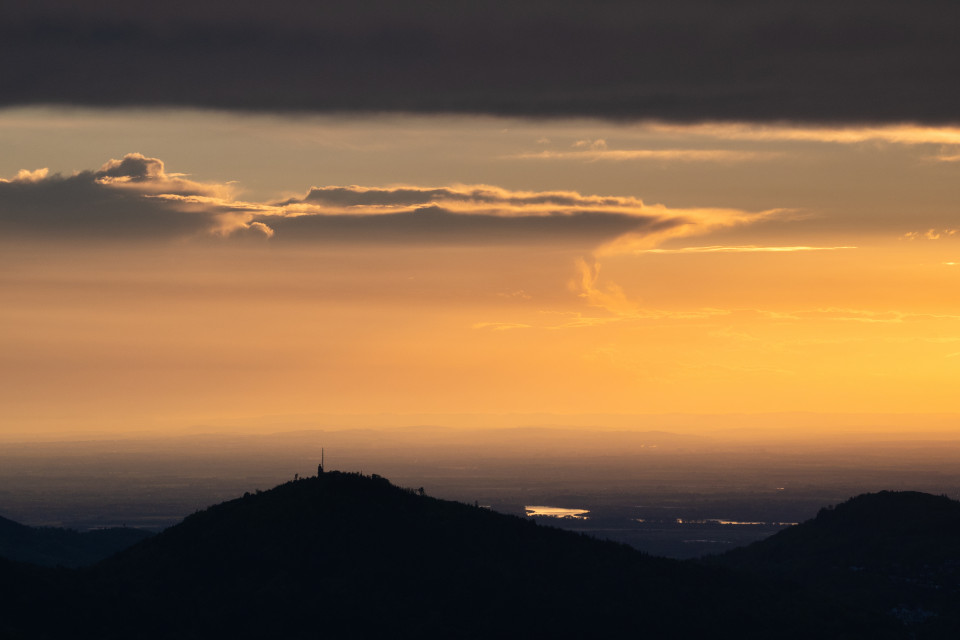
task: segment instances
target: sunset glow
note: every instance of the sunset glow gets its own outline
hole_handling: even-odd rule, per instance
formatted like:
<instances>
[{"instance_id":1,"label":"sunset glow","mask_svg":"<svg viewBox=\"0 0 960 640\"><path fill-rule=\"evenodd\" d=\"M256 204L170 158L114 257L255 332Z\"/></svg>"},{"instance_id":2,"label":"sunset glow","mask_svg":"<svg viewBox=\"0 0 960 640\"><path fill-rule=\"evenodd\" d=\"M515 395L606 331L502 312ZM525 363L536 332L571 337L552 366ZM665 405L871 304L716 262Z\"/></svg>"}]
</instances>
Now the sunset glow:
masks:
<instances>
[{"instance_id":1,"label":"sunset glow","mask_svg":"<svg viewBox=\"0 0 960 640\"><path fill-rule=\"evenodd\" d=\"M960 302L948 293L957 287L956 164L930 162L958 139L953 128L899 127L831 130L719 125L612 124L586 121L527 122L495 119L311 118L292 124L273 118L192 112L118 112L17 109L0 113L0 134L12 150L1 160L3 365L4 434L147 428L283 414L478 413L608 414L822 412L935 413L955 411L954 385L960 364ZM605 154L616 147L649 150L609 162L581 162L582 153ZM209 148L245 149L222 164L211 164Z\"/></svg>"}]
</instances>

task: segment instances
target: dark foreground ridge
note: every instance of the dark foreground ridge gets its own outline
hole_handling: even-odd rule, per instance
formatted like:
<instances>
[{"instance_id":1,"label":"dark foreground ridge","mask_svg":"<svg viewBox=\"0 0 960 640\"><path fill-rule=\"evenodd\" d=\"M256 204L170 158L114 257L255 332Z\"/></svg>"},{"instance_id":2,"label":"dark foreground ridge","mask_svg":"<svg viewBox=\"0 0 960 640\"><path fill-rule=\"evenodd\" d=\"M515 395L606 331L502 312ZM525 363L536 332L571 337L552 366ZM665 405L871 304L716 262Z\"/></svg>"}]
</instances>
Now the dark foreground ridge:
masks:
<instances>
[{"instance_id":1,"label":"dark foreground ridge","mask_svg":"<svg viewBox=\"0 0 960 640\"><path fill-rule=\"evenodd\" d=\"M647 556L628 547L538 525L528 520L416 494L376 476L331 472L226 502L188 517L182 523L86 570L54 570L0 561L0 597L10 614L0 616L0 638L366 638L610 637L623 634L660 638L906 638L904 625L874 608L834 602L788 581L774 581L718 566L707 566Z\"/></svg>"},{"instance_id":2,"label":"dark foreground ridge","mask_svg":"<svg viewBox=\"0 0 960 640\"><path fill-rule=\"evenodd\" d=\"M744 548L733 550L711 561L717 564L748 570L756 575L785 580L809 590L819 592L848 607L885 612L900 620L916 638L960 638L960 503L946 497L914 492L884 492L859 496L835 507L825 508L813 519Z\"/></svg>"}]
</instances>

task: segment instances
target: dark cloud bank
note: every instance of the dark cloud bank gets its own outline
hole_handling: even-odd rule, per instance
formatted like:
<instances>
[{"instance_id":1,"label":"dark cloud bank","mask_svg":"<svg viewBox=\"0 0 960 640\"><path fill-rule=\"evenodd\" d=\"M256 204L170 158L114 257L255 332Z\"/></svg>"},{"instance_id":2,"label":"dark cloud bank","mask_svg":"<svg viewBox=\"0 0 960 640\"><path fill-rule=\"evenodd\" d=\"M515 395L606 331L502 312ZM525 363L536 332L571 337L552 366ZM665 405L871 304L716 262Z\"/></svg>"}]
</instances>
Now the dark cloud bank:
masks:
<instances>
[{"instance_id":1,"label":"dark cloud bank","mask_svg":"<svg viewBox=\"0 0 960 640\"><path fill-rule=\"evenodd\" d=\"M960 122L960 4L954 0L745 1L709 2L695 0L575 2L516 0L509 2L413 1L326 2L241 0L214 2L131 3L112 0L83 4L64 0L13 0L0 9L0 104L175 105L259 110L464 112L542 116L598 116L615 118L800 120Z\"/></svg>"}]
</instances>

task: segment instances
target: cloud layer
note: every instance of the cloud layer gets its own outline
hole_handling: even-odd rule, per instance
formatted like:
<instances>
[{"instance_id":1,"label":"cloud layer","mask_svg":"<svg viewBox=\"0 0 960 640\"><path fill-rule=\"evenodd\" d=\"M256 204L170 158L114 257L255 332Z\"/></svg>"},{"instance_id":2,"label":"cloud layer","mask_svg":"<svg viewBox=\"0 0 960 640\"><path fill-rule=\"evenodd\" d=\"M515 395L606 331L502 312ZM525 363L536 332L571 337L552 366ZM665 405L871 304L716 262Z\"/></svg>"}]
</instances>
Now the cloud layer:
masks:
<instances>
[{"instance_id":1,"label":"cloud layer","mask_svg":"<svg viewBox=\"0 0 960 640\"><path fill-rule=\"evenodd\" d=\"M167 172L163 161L136 153L106 162L98 170L83 171L67 177L40 169L33 171L22 170L12 179L0 181L0 230L6 238L26 237L60 239L86 238L145 240L198 238L214 236L225 238L257 238L277 242L379 243L473 245L552 244L590 248L619 240L633 248L638 242L648 247L670 237L691 235L763 218L772 212L753 214L736 210L670 209L662 205L649 205L634 197L585 195L571 191L513 191L487 185L457 185L439 188L414 186L376 188L357 186L314 186L303 197L264 203L236 200L229 185L196 182L181 175Z\"/></svg>"},{"instance_id":2,"label":"cloud layer","mask_svg":"<svg viewBox=\"0 0 960 640\"><path fill-rule=\"evenodd\" d=\"M588 116L690 120L917 121L936 123L957 121L960 110L960 38L956 37L960 6L952 0L930 0L919 5L893 0L811 0L771 3L765 0L645 2L628 1L555 3L544 0L409 2L323 2L237 0L229 5L172 0L162 3L134 3L112 0L84 4L61 0L13 0L0 9L0 80L2 104L173 105L265 110L463 112L543 116Z\"/></svg>"}]
</instances>

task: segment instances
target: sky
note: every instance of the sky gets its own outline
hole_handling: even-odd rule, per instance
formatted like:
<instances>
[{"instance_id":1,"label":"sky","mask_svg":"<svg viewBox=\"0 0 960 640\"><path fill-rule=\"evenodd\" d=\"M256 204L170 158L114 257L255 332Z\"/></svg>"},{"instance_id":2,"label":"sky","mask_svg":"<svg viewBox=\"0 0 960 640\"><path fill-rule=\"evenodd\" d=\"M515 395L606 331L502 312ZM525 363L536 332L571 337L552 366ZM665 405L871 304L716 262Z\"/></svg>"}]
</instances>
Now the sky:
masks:
<instances>
[{"instance_id":1,"label":"sky","mask_svg":"<svg viewBox=\"0 0 960 640\"><path fill-rule=\"evenodd\" d=\"M254 429L260 416L487 414L735 415L786 412L952 414L960 356L960 222L957 215L960 135L955 3L844 3L482 3L305 3L47 3L5 3L0 15L0 301L0 438L179 429L219 423Z\"/></svg>"}]
</instances>

